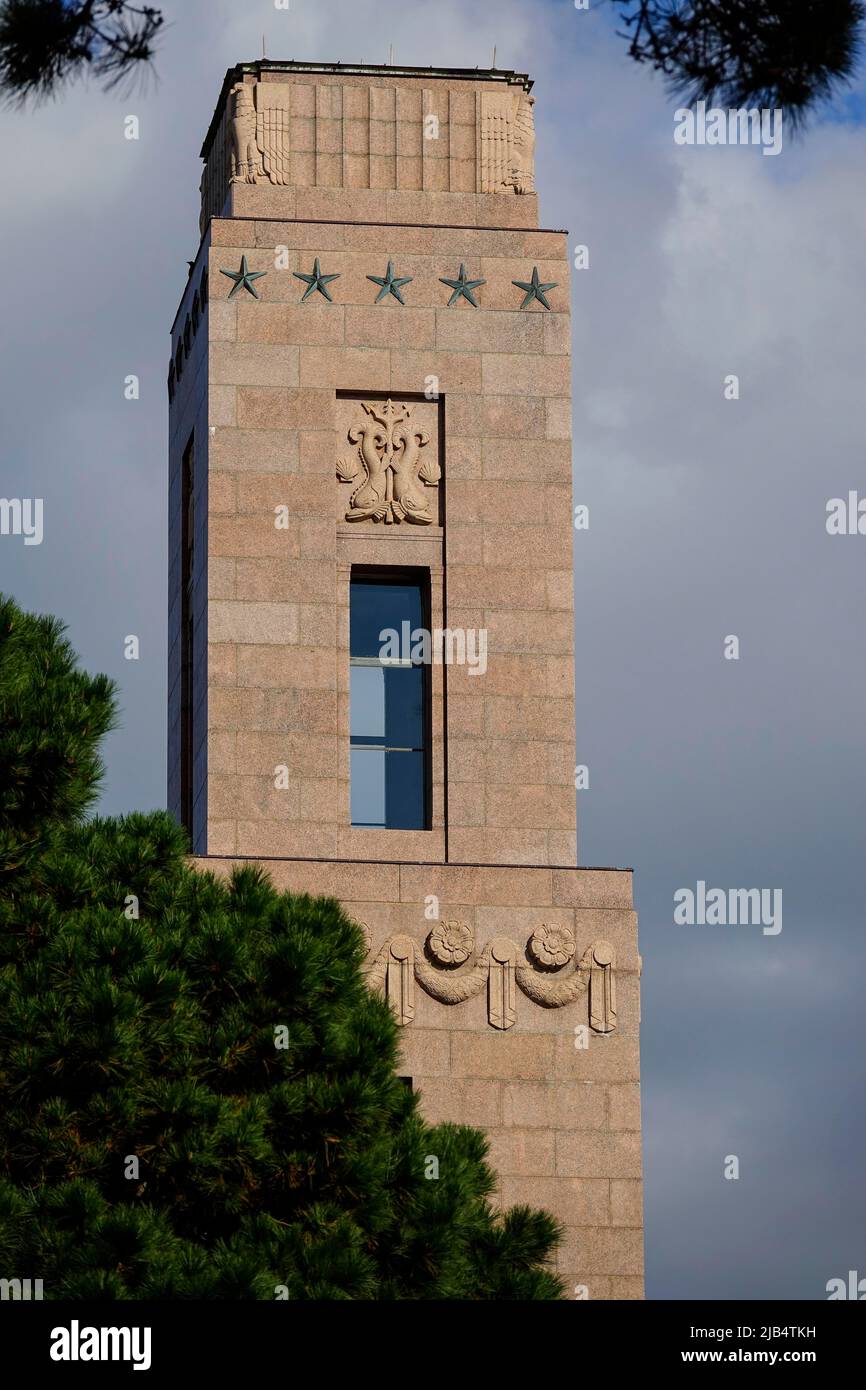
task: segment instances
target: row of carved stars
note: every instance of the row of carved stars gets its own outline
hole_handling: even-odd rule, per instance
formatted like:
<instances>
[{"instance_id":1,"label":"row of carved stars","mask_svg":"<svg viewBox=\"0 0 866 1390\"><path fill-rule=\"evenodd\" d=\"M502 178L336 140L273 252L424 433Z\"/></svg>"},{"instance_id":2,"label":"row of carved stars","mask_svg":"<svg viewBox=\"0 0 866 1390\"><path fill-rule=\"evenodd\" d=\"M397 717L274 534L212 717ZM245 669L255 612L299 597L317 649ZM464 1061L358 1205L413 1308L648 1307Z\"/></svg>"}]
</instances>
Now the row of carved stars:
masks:
<instances>
[{"instance_id":1,"label":"row of carved stars","mask_svg":"<svg viewBox=\"0 0 866 1390\"><path fill-rule=\"evenodd\" d=\"M475 291L488 282L484 278L472 279L467 277L465 265L461 263L458 277L454 279L440 277L440 282L451 288L452 293L447 306L453 306L462 298L474 307L478 307ZM329 302L334 302L327 286L341 276L337 273L324 275L317 256L311 274L293 272L294 277L306 283L307 287L300 302L306 302L316 293L320 294ZM367 275L367 279L381 287L375 302L379 303L392 295L401 306L406 303L400 291L415 278L395 276L393 265L389 259L386 275L382 277ZM533 266L531 281L523 282L515 280L511 283L524 292L523 309L535 300L548 310L552 307L547 298L547 292L557 287L559 282L541 283L537 266ZM222 269L220 273L235 282L228 295L228 300L243 289L256 298L260 298L254 282L268 273L263 271L250 271L244 254L238 273Z\"/></svg>"}]
</instances>

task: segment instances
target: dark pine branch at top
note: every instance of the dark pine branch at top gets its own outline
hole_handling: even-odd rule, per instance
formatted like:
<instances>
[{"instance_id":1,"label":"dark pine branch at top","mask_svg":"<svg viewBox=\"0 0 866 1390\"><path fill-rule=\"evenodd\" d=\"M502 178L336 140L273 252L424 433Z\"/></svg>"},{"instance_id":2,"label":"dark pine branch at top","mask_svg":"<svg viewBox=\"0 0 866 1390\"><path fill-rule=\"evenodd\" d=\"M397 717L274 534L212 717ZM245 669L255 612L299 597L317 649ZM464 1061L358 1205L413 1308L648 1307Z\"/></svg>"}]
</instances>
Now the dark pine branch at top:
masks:
<instances>
[{"instance_id":1,"label":"dark pine branch at top","mask_svg":"<svg viewBox=\"0 0 866 1390\"><path fill-rule=\"evenodd\" d=\"M862 0L610 0L618 8L633 61L647 63L665 76L672 91L691 103L699 99L728 108L781 108L796 126L822 102L852 80L862 49L862 27L866 14Z\"/></svg>"},{"instance_id":2,"label":"dark pine branch at top","mask_svg":"<svg viewBox=\"0 0 866 1390\"><path fill-rule=\"evenodd\" d=\"M109 89L116 87L123 79L152 62L157 35L164 22L161 11L151 5L137 6L122 0L0 0L0 99L11 105L22 105L31 100L38 103L56 95L62 87L74 79L91 71Z\"/></svg>"}]
</instances>

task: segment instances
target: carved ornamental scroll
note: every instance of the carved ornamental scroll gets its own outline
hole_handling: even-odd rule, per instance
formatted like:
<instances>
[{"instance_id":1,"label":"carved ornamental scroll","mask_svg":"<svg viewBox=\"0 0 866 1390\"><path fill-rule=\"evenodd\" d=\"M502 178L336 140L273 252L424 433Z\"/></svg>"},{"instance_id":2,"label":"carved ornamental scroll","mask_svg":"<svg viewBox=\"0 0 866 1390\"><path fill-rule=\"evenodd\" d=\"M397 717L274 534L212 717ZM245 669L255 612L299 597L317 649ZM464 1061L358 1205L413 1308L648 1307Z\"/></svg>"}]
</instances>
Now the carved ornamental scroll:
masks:
<instances>
[{"instance_id":1,"label":"carved ornamental scroll","mask_svg":"<svg viewBox=\"0 0 866 1390\"><path fill-rule=\"evenodd\" d=\"M568 928L542 925L530 936L521 964L518 945L506 937L497 937L477 953L471 928L459 922L438 923L428 935L423 953L405 933L394 937L383 945L366 973L371 988L383 991L394 1009L398 1022L405 1025L415 1019L414 986L416 982L429 996L446 1005L461 1003L487 990L488 1020L492 1027L506 1031L517 1021L517 989L542 1008L566 1007L588 992L590 1028L603 1035L616 1030L615 953L611 943L600 939L588 947L576 963L574 936Z\"/></svg>"}]
</instances>

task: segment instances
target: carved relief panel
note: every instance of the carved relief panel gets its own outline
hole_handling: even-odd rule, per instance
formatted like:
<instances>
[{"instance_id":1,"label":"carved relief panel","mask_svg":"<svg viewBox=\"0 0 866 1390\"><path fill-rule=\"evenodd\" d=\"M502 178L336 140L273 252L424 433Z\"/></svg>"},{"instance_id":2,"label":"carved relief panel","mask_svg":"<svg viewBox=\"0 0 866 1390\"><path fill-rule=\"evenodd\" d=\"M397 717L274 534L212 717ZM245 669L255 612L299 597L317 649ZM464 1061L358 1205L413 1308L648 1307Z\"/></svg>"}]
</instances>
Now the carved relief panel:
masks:
<instances>
[{"instance_id":1,"label":"carved relief panel","mask_svg":"<svg viewBox=\"0 0 866 1390\"><path fill-rule=\"evenodd\" d=\"M528 194L535 191L534 172L534 96L515 87L499 91L482 93L480 103L480 192Z\"/></svg>"},{"instance_id":2,"label":"carved relief panel","mask_svg":"<svg viewBox=\"0 0 866 1390\"><path fill-rule=\"evenodd\" d=\"M437 526L442 524L440 485L441 481L439 403L424 400L354 397L337 400L337 520L366 526L387 525Z\"/></svg>"},{"instance_id":3,"label":"carved relief panel","mask_svg":"<svg viewBox=\"0 0 866 1390\"><path fill-rule=\"evenodd\" d=\"M257 83L253 85L237 82L229 95L230 169L231 182L255 183L265 181L278 185L290 184L290 88L281 85Z\"/></svg>"}]
</instances>

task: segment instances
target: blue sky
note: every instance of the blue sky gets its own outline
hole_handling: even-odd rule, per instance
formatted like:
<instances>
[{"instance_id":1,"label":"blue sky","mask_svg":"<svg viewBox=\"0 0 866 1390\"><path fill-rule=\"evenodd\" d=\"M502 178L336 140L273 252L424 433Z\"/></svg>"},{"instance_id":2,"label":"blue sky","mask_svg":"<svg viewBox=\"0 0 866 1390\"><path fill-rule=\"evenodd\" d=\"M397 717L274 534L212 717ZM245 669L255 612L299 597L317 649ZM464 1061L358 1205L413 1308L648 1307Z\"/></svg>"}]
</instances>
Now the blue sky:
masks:
<instances>
[{"instance_id":1,"label":"blue sky","mask_svg":"<svg viewBox=\"0 0 866 1390\"><path fill-rule=\"evenodd\" d=\"M167 335L197 240L199 149L227 66L259 56L264 31L270 56L331 61L401 62L488 66L495 43L498 63L535 77L541 222L590 247L590 269L573 274L575 501L590 505L591 529L576 536L577 754L591 774L579 804L581 863L634 866L644 964L643 1055L648 1294L652 1297L824 1298L828 1279L866 1268L862 1008L866 732L862 622L866 537L828 537L824 525L827 499L866 489L864 357L866 314L866 86L858 88L774 160L753 149L675 147L673 107L660 82L630 62L606 12L578 13L567 0L442 0L435 7L384 0L293 0L288 15L266 0L168 0L155 80L123 97L79 88L41 111L5 115L4 302L1 493L45 498L45 541L39 548L0 543L0 585L27 606L61 615L85 664L119 680L123 723L108 743L105 812L164 805ZM673 893L702 879L713 886L782 888L784 929L674 927ZM123 637L140 636L141 661L123 661ZM123 140L123 116L140 116L141 141ZM725 635L740 636L740 661L722 660ZM123 378L140 375L141 400L124 401ZM726 374L740 376L740 400L723 399ZM725 1155L740 1157L740 1180L724 1181Z\"/></svg>"}]
</instances>

